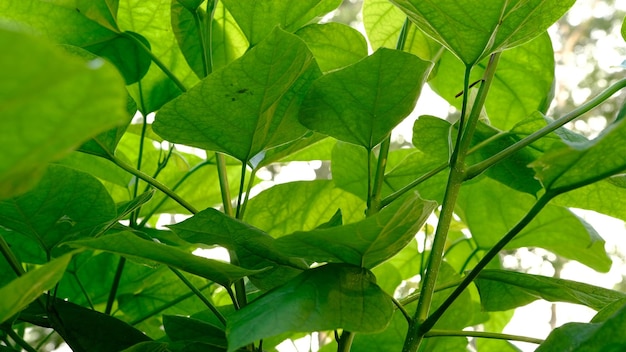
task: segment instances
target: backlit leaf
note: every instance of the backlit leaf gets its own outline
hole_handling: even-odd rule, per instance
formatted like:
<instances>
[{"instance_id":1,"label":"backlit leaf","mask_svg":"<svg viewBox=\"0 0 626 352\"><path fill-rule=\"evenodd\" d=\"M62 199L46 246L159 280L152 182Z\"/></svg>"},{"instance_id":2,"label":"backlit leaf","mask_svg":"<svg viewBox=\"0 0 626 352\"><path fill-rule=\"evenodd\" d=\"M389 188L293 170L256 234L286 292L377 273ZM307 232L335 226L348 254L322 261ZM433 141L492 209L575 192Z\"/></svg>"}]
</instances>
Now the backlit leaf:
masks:
<instances>
[{"instance_id":1,"label":"backlit leaf","mask_svg":"<svg viewBox=\"0 0 626 352\"><path fill-rule=\"evenodd\" d=\"M0 288L0 296L3 298L0 301L0 323L6 321L19 312L49 289L53 288L62 277L64 273L65 269L72 257L73 253L68 253L38 268L28 272L21 277L17 278Z\"/></svg>"},{"instance_id":2,"label":"backlit leaf","mask_svg":"<svg viewBox=\"0 0 626 352\"><path fill-rule=\"evenodd\" d=\"M0 30L0 45L6 52L0 58L0 74L3 78L3 84L0 88L0 140L4 151L0 157L0 198L9 197L25 191L34 185L45 169L47 163L59 159L92 137L126 121L126 95L123 81L115 69L100 59L88 62L71 57L44 41L14 32Z\"/></svg>"},{"instance_id":3,"label":"backlit leaf","mask_svg":"<svg viewBox=\"0 0 626 352\"><path fill-rule=\"evenodd\" d=\"M366 219L356 223L340 226L303 232L297 232L280 238L275 241L275 245L283 254L318 262L332 262L347 263L368 268L372 268L392 257L407 245L424 223L435 207L437 203L422 200L415 193L405 199L395 202L384 208L378 213Z\"/></svg>"},{"instance_id":4,"label":"backlit leaf","mask_svg":"<svg viewBox=\"0 0 626 352\"><path fill-rule=\"evenodd\" d=\"M562 1L558 0L533 0L529 1L519 0L494 0L490 1L474 0L460 2L455 0L441 0L436 2L416 0L391 0L394 4L402 9L417 26L427 34L445 46L467 65L473 65L493 53L517 46L529 41L539 35L555 22L574 4L575 0Z\"/></svg>"},{"instance_id":5,"label":"backlit leaf","mask_svg":"<svg viewBox=\"0 0 626 352\"><path fill-rule=\"evenodd\" d=\"M259 152L301 137L306 131L297 121L296 111L292 111L292 102L302 96L311 82L317 75L317 70L311 53L300 39L277 28L272 34L243 56L226 67L210 75L188 92L173 100L162 108L157 115L153 128L161 136L171 141L201 148L224 152L242 161L248 161Z\"/></svg>"},{"instance_id":6,"label":"backlit leaf","mask_svg":"<svg viewBox=\"0 0 626 352\"><path fill-rule=\"evenodd\" d=\"M247 37L252 47L260 42L277 26L288 32L292 33L316 18L321 16L333 10L340 5L341 0L300 0L296 2L286 2L282 0L223 0L225 6L236 20L238 24Z\"/></svg>"},{"instance_id":7,"label":"backlit leaf","mask_svg":"<svg viewBox=\"0 0 626 352\"><path fill-rule=\"evenodd\" d=\"M240 310L228 316L227 333L229 341L228 351L234 351L239 347L259 339L276 335L286 331L303 332L325 330L342 329L354 332L374 332L383 330L391 319L394 309L390 298L376 284L374 275L366 269L344 264L329 264L304 272L284 285L267 293Z\"/></svg>"},{"instance_id":8,"label":"backlit leaf","mask_svg":"<svg viewBox=\"0 0 626 352\"><path fill-rule=\"evenodd\" d=\"M431 65L413 55L399 51L382 48L372 55L354 64L328 74L317 80L312 86L304 101L300 114L300 121L310 129L332 136L340 140L363 146L367 149L371 149L390 133L392 129L412 111L416 102Z\"/></svg>"}]
</instances>

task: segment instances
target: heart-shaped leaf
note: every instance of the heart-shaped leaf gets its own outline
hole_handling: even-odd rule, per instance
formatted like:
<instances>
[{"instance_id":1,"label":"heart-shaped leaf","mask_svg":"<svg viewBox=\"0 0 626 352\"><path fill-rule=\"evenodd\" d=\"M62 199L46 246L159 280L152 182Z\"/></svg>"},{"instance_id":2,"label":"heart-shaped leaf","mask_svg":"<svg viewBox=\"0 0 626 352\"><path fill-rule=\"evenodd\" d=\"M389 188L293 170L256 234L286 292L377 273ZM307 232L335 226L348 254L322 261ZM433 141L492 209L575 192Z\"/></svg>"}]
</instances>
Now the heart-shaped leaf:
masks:
<instances>
[{"instance_id":1,"label":"heart-shaped leaf","mask_svg":"<svg viewBox=\"0 0 626 352\"><path fill-rule=\"evenodd\" d=\"M386 137L397 124L410 114L414 107L424 82L430 70L431 64L413 55L396 50L381 48L372 55L352 65L330 73L315 81L305 99L300 112L300 121L309 128L347 142L363 146L370 150Z\"/></svg>"},{"instance_id":2,"label":"heart-shaped leaf","mask_svg":"<svg viewBox=\"0 0 626 352\"><path fill-rule=\"evenodd\" d=\"M228 317L227 332L229 343L228 351L234 351L239 347L259 339L277 335L286 331L299 332L340 329L356 332L375 332L383 330L391 319L394 308L391 298L376 285L374 275L366 269L344 264L328 264L317 268L307 270L284 285L269 292Z\"/></svg>"},{"instance_id":3,"label":"heart-shaped leaf","mask_svg":"<svg viewBox=\"0 0 626 352\"><path fill-rule=\"evenodd\" d=\"M296 114L299 101L312 81L319 75L319 71L309 50L300 39L277 28L262 42L239 59L233 62L223 69L213 73L186 93L168 103L158 112L153 128L159 135L171 141L201 148L224 152L242 161L248 161L259 152L301 137L307 131L298 123Z\"/></svg>"},{"instance_id":4,"label":"heart-shaped leaf","mask_svg":"<svg viewBox=\"0 0 626 352\"><path fill-rule=\"evenodd\" d=\"M575 0L492 0L488 1L478 0L459 1L455 0L424 1L420 0L390 0L396 5L402 9L417 26L427 34L445 46L466 64L471 66L495 52L500 51L520 45L539 35L555 22L574 4Z\"/></svg>"}]
</instances>

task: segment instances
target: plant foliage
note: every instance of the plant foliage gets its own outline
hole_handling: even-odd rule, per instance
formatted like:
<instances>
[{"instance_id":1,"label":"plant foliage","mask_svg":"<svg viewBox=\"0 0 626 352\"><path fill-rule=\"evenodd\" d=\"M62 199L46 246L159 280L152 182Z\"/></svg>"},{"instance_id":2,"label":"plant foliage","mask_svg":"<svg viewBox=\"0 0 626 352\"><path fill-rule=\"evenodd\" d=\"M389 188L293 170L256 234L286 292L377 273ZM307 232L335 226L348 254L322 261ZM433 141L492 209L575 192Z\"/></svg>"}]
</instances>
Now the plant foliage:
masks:
<instances>
[{"instance_id":1,"label":"plant foliage","mask_svg":"<svg viewBox=\"0 0 626 352\"><path fill-rule=\"evenodd\" d=\"M626 119L617 118L593 141L562 127L625 88L626 78L564 116L546 117L554 83L554 51L546 30L572 7L574 0L440 0L365 0L362 11L367 36L344 24L319 21L342 3L338 0L69 0L3 0L0 4L0 144L0 351L38 350L23 337L27 326L51 327L74 351L268 351L282 342L316 332L337 338L324 340L322 351L442 351L467 349L470 343L481 352L512 350L511 340L538 343L540 351L626 350L623 329L626 322L625 293L576 282L506 270L498 258L501 251L535 246L603 273L612 267L601 236L568 208L588 209L626 220ZM565 324L544 340L501 333L514 309L538 299L584 305L600 312L591 322ZM315 159L331 165L332 178L286 183L252 193L262 167ZM414 124L411 148L393 149L390 132L411 114L425 84L459 110L455 116L420 116ZM210 259L194 254L199 249L227 249L227 258ZM187 217L162 225L163 219L175 214ZM436 214L436 225L424 224ZM468 331L479 325L487 331ZM416 234L425 242L417 247Z\"/></svg>"}]
</instances>

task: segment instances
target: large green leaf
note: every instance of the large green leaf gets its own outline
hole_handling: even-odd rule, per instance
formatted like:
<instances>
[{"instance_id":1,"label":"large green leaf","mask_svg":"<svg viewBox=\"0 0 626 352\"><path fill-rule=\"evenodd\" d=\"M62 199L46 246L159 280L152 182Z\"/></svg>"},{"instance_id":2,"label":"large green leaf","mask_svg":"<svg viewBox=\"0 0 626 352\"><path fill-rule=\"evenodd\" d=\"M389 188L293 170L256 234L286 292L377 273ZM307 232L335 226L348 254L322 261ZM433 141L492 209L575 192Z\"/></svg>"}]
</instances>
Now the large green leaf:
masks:
<instances>
[{"instance_id":1,"label":"large green leaf","mask_svg":"<svg viewBox=\"0 0 626 352\"><path fill-rule=\"evenodd\" d=\"M492 125L500 129L509 130L517 123L538 110L545 113L551 102L551 94L554 77L554 54L550 38L547 33L543 33L528 43L504 52L501 57L485 105L486 112ZM461 98L456 95L463 90L465 66L449 52L445 52L438 63L437 73L429 83L432 88L452 105L460 110L462 102ZM483 60L473 67L469 83L481 80L489 60Z\"/></svg>"},{"instance_id":2,"label":"large green leaf","mask_svg":"<svg viewBox=\"0 0 626 352\"><path fill-rule=\"evenodd\" d=\"M0 199L23 192L32 187L43 172L48 162L61 158L90 138L126 121L124 83L115 69L101 60L87 62L71 57L44 41L13 32L0 30L0 44L6 52L0 58L0 74L3 78L3 84L0 88L0 140L4 151L0 157Z\"/></svg>"},{"instance_id":3,"label":"large green leaf","mask_svg":"<svg viewBox=\"0 0 626 352\"><path fill-rule=\"evenodd\" d=\"M228 317L227 334L229 341L228 351L232 351L241 346L259 339L276 335L286 331L303 332L322 330L342 329L353 332L375 332L383 330L391 319L394 309L391 299L376 284L374 275L366 269L344 264L328 264L304 272L284 285L269 292Z\"/></svg>"},{"instance_id":4,"label":"large green leaf","mask_svg":"<svg viewBox=\"0 0 626 352\"><path fill-rule=\"evenodd\" d=\"M342 0L302 0L295 2L286 2L282 0L223 0L225 6L230 12L247 37L252 47L261 42L277 25L289 32L294 32L298 29L316 18L322 16L338 7Z\"/></svg>"},{"instance_id":5,"label":"large green leaf","mask_svg":"<svg viewBox=\"0 0 626 352\"><path fill-rule=\"evenodd\" d=\"M94 239L73 241L66 244L75 247L86 248L98 250L102 250L136 259L152 261L163 264L206 278L226 287L230 286L233 282L246 276L260 272L262 270L248 270L215 260L200 257L174 247L139 238L139 237L129 232L122 232L104 236Z\"/></svg>"},{"instance_id":6,"label":"large green leaf","mask_svg":"<svg viewBox=\"0 0 626 352\"><path fill-rule=\"evenodd\" d=\"M284 282L309 267L303 261L290 258L273 247L274 239L265 233L247 224L226 215L214 209L209 208L180 223L172 225L169 227L183 239L191 243L200 243L211 246L220 245L235 252L241 266L250 269L272 268L250 278L260 289L268 289Z\"/></svg>"},{"instance_id":7,"label":"large green leaf","mask_svg":"<svg viewBox=\"0 0 626 352\"><path fill-rule=\"evenodd\" d=\"M251 199L247 205L244 220L248 223L265 231L273 237L280 237L298 231L305 231L312 230L326 221L340 208L344 223L350 223L363 219L365 204L358 198L335 187L331 180L317 180L312 181L293 182L277 185L263 192Z\"/></svg>"},{"instance_id":8,"label":"large green leaf","mask_svg":"<svg viewBox=\"0 0 626 352\"><path fill-rule=\"evenodd\" d=\"M68 253L38 268L28 272L22 276L12 281L0 288L0 296L3 298L0 301L0 323L4 322L19 312L40 296L46 291L54 287L63 276L65 269L72 257L73 253Z\"/></svg>"},{"instance_id":9,"label":"large green leaf","mask_svg":"<svg viewBox=\"0 0 626 352\"><path fill-rule=\"evenodd\" d=\"M117 23L118 0L79 0L75 1L7 0L0 5L0 18L4 18L21 30L48 38L56 42L77 46L110 60L120 71L128 84L136 82L147 72L151 61L150 56L141 47L141 43L149 45L143 37L136 33L119 31Z\"/></svg>"},{"instance_id":10,"label":"large green leaf","mask_svg":"<svg viewBox=\"0 0 626 352\"><path fill-rule=\"evenodd\" d=\"M603 322L599 323L568 323L554 330L542 344L537 348L537 352L567 351L580 352L592 352L599 351L616 352L623 351L626 347L626 335L622 334L626 327L626 306L624 306L610 318Z\"/></svg>"},{"instance_id":11,"label":"large green leaf","mask_svg":"<svg viewBox=\"0 0 626 352\"><path fill-rule=\"evenodd\" d=\"M424 201L417 194L412 194L406 198L395 202L384 208L378 213L366 219L356 223L304 232L299 232L279 238L275 241L275 245L283 254L318 262L332 262L347 263L368 268L372 268L392 257L407 245L424 223L436 206L436 202Z\"/></svg>"},{"instance_id":12,"label":"large green leaf","mask_svg":"<svg viewBox=\"0 0 626 352\"><path fill-rule=\"evenodd\" d=\"M300 114L300 121L309 128L347 142L363 146L370 150L386 137L397 124L410 114L414 107L431 66L429 62L423 61L413 55L392 49L381 48L372 55L352 65L326 75L315 82L305 98Z\"/></svg>"},{"instance_id":13,"label":"large green leaf","mask_svg":"<svg viewBox=\"0 0 626 352\"><path fill-rule=\"evenodd\" d=\"M24 235L39 246L38 260L34 257L36 263L44 263L47 257L57 255L67 250L57 246L66 241L97 234L101 230L101 225L116 217L115 206L110 196L100 182L91 175L58 165L51 165L39 184L32 190L20 196L0 201L0 225L12 231L6 238L9 243L18 243L24 240Z\"/></svg>"},{"instance_id":14,"label":"large green leaf","mask_svg":"<svg viewBox=\"0 0 626 352\"><path fill-rule=\"evenodd\" d=\"M480 293L482 307L488 311L500 311L519 307L539 299L543 299L552 302L566 302L584 305L596 310L600 310L613 302L626 297L624 293L574 281L502 270L483 270L475 281Z\"/></svg>"},{"instance_id":15,"label":"large green leaf","mask_svg":"<svg viewBox=\"0 0 626 352\"><path fill-rule=\"evenodd\" d=\"M531 165L535 170L538 178L547 190L557 193L564 192L587 185L626 170L626 146L623 142L626 138L626 120L620 120L619 122L611 125L599 136L595 139L586 143L574 145L551 151L547 153Z\"/></svg>"},{"instance_id":16,"label":"large green leaf","mask_svg":"<svg viewBox=\"0 0 626 352\"><path fill-rule=\"evenodd\" d=\"M360 32L353 28L342 24L333 22L322 24L312 24L302 28L295 33L305 42L313 54L322 72L327 72L338 69L356 62L366 57L368 52L366 40Z\"/></svg>"},{"instance_id":17,"label":"large green leaf","mask_svg":"<svg viewBox=\"0 0 626 352\"><path fill-rule=\"evenodd\" d=\"M493 0L489 1L471 0L460 2L456 0L425 1L417 0L392 0L391 2L402 9L417 26L427 34L445 46L467 65L473 65L493 53L520 45L538 36L557 20L574 4L575 0L529 0Z\"/></svg>"},{"instance_id":18,"label":"large green leaf","mask_svg":"<svg viewBox=\"0 0 626 352\"><path fill-rule=\"evenodd\" d=\"M301 137L306 131L297 121L297 107L309 84L319 74L311 53L300 39L277 28L272 34L241 58L233 62L223 69L213 73L189 91L164 106L157 115L153 128L161 136L171 141L206 149L224 152L242 161L248 161L259 152Z\"/></svg>"},{"instance_id":19,"label":"large green leaf","mask_svg":"<svg viewBox=\"0 0 626 352\"><path fill-rule=\"evenodd\" d=\"M551 251L566 258L576 260L598 271L607 272L610 268L611 262L604 247L604 241L591 226L576 216L569 210L559 206L547 205L505 248L540 247ZM499 239L523 217L536 201L535 197L512 189L488 178L483 178L478 182L473 182L463 186L459 195L457 212L469 229L479 248L487 249L494 245Z\"/></svg>"}]
</instances>

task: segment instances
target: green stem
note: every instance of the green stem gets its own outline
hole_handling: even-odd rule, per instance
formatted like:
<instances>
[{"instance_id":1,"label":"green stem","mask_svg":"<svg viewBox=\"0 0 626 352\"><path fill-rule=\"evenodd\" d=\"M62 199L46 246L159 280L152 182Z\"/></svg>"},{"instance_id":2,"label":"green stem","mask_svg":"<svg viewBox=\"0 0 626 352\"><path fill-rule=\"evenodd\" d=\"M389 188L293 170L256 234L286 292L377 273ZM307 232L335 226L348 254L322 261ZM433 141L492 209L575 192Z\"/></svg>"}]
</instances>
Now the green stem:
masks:
<instances>
[{"instance_id":1,"label":"green stem","mask_svg":"<svg viewBox=\"0 0 626 352\"><path fill-rule=\"evenodd\" d=\"M541 129L535 132L491 157L467 168L466 179L470 179L479 175L490 167L509 157L513 154L566 124L567 123L581 116L604 102L617 92L626 87L626 79L621 79L610 86L592 99L558 119L553 121Z\"/></svg>"},{"instance_id":2,"label":"green stem","mask_svg":"<svg viewBox=\"0 0 626 352\"><path fill-rule=\"evenodd\" d=\"M494 76L500 56L500 52L492 55L484 74L484 79L470 112L469 118L465 119L467 108L470 73L472 68L467 66L464 81L464 92L459 134L451 158L450 171L442 205L442 209L435 234L427 269L422 282L422 287L415 315L409 327L402 352L415 352L419 347L425 334L432 326L425 328L424 323L428 316L433 297L438 274L441 267L448 232L450 228L456 202L461 185L465 178L465 160L478 119Z\"/></svg>"},{"instance_id":3,"label":"green stem","mask_svg":"<svg viewBox=\"0 0 626 352\"><path fill-rule=\"evenodd\" d=\"M215 154L218 174L223 207L224 209L224 213L232 217L234 213L232 205L232 200L230 192L230 188L228 178L225 156L221 153L217 152Z\"/></svg>"},{"instance_id":4,"label":"green stem","mask_svg":"<svg viewBox=\"0 0 626 352\"><path fill-rule=\"evenodd\" d=\"M180 180L171 188L172 192L176 191L183 183L189 177L194 173L204 166L211 165L210 160L206 159L193 167L193 168L189 170L186 174L182 176ZM145 215L141 222L139 223L138 228L143 228L149 220L163 204L167 201L168 197L164 197L166 198L161 199L159 203L151 209L149 213Z\"/></svg>"},{"instance_id":5,"label":"green stem","mask_svg":"<svg viewBox=\"0 0 626 352\"><path fill-rule=\"evenodd\" d=\"M215 315L225 327L226 325L226 320L224 316L217 309L202 293L199 289L194 286L180 271L174 268L169 267L172 272L203 302Z\"/></svg>"},{"instance_id":6,"label":"green stem","mask_svg":"<svg viewBox=\"0 0 626 352\"><path fill-rule=\"evenodd\" d=\"M31 346L20 336L12 329L6 329L6 331L9 337L14 341L22 348L28 352L38 352Z\"/></svg>"},{"instance_id":7,"label":"green stem","mask_svg":"<svg viewBox=\"0 0 626 352\"><path fill-rule=\"evenodd\" d=\"M163 62L142 42L135 36L130 34L126 32L122 32L121 35L131 40L148 55L151 59L162 71L182 92L186 92L186 88L183 84Z\"/></svg>"},{"instance_id":8,"label":"green stem","mask_svg":"<svg viewBox=\"0 0 626 352\"><path fill-rule=\"evenodd\" d=\"M137 177L150 184L156 188L178 203L186 209L193 214L198 212L193 206L179 196L166 186L160 182L148 175L130 166L114 155L110 153L109 154L106 159L110 160L119 167L123 169L133 175Z\"/></svg>"},{"instance_id":9,"label":"green stem","mask_svg":"<svg viewBox=\"0 0 626 352\"><path fill-rule=\"evenodd\" d=\"M337 352L350 352L351 346L353 341L355 337L355 334L347 331L343 331L340 338L338 342L338 345Z\"/></svg>"},{"instance_id":10,"label":"green stem","mask_svg":"<svg viewBox=\"0 0 626 352\"><path fill-rule=\"evenodd\" d=\"M146 315L131 322L129 324L134 326L150 318L159 313L164 311L169 308L195 295L195 293L191 292L177 298L158 308L154 310ZM214 283L210 283L198 289L201 291L211 286Z\"/></svg>"},{"instance_id":11,"label":"green stem","mask_svg":"<svg viewBox=\"0 0 626 352\"><path fill-rule=\"evenodd\" d=\"M116 271L108 298L105 310L105 314L110 315L112 310L113 305L116 298L119 285L123 271L126 261L126 257L120 257Z\"/></svg>"},{"instance_id":12,"label":"green stem","mask_svg":"<svg viewBox=\"0 0 626 352\"><path fill-rule=\"evenodd\" d=\"M478 275L500 252L515 236L531 222L556 194L552 193L547 193L537 200L537 201L525 216L498 241L485 255L462 281L444 302L421 326L421 334L430 330L438 320L445 312L449 307L473 281Z\"/></svg>"},{"instance_id":13,"label":"green stem","mask_svg":"<svg viewBox=\"0 0 626 352\"><path fill-rule=\"evenodd\" d=\"M20 262L17 258L4 238L0 234L0 251L6 260L9 265L18 277L24 275L25 271Z\"/></svg>"},{"instance_id":14,"label":"green stem","mask_svg":"<svg viewBox=\"0 0 626 352\"><path fill-rule=\"evenodd\" d=\"M544 340L540 339L517 335L506 334L490 332L472 331L453 331L447 330L433 329L426 333L424 337L436 337L449 336L472 337L515 341L525 342L529 343L540 344L544 342Z\"/></svg>"},{"instance_id":15,"label":"green stem","mask_svg":"<svg viewBox=\"0 0 626 352\"><path fill-rule=\"evenodd\" d=\"M382 190L382 186L384 181L384 176L388 158L389 150L391 142L391 137L389 134L382 142L379 151L378 161L373 186L371 193L370 202L369 206L367 210L367 215L370 216L375 214L382 208L381 203Z\"/></svg>"}]
</instances>

